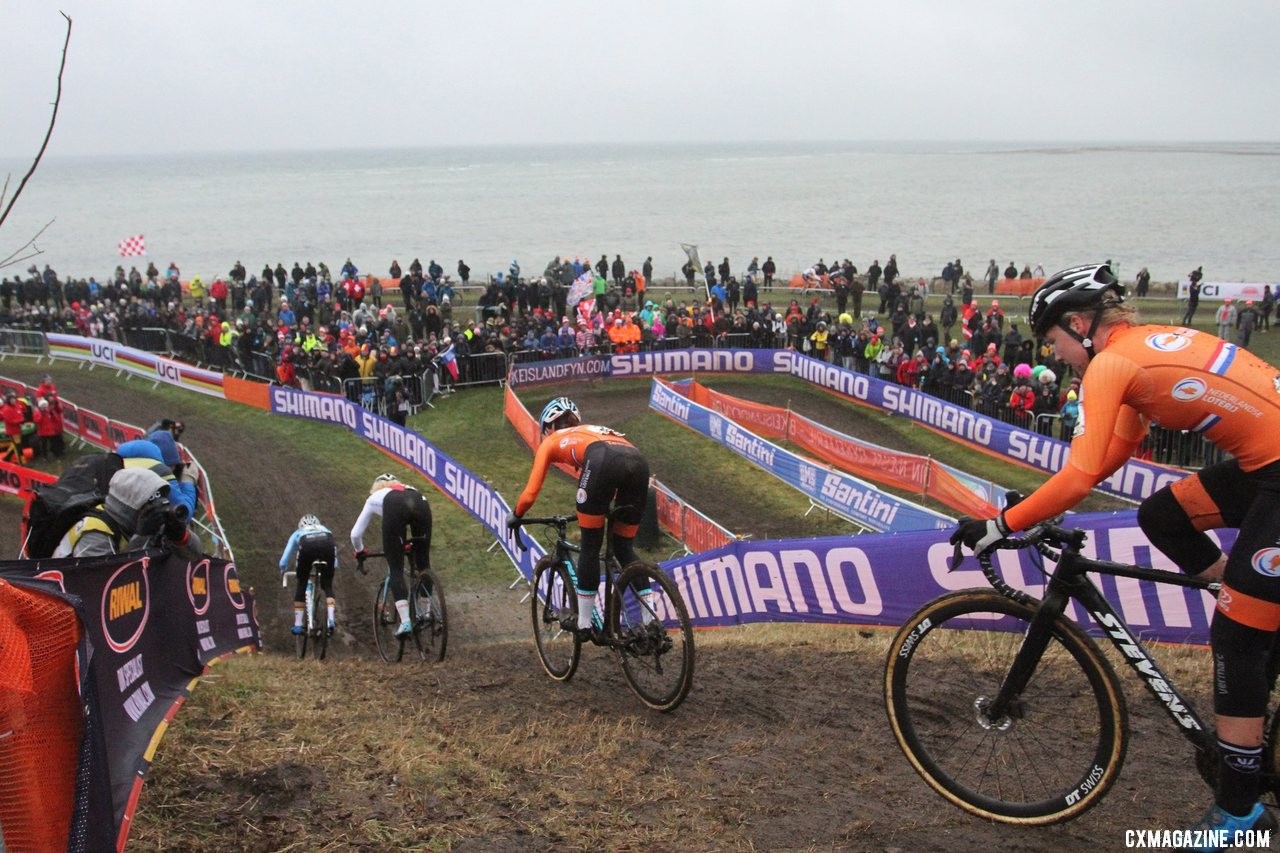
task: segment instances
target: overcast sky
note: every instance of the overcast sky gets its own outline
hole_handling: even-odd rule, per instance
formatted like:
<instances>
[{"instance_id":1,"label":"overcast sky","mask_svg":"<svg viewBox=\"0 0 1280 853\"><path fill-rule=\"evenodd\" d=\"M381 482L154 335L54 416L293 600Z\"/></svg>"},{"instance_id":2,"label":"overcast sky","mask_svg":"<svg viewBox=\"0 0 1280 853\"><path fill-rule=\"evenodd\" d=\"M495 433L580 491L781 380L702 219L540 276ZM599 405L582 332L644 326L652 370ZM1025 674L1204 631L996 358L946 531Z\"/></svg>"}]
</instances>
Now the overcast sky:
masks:
<instances>
[{"instance_id":1,"label":"overcast sky","mask_svg":"<svg viewBox=\"0 0 1280 853\"><path fill-rule=\"evenodd\" d=\"M876 2L597 0L362 2L130 0L5 0L0 8L6 57L0 96L4 117L0 157L34 156L48 122L64 28L59 8L74 18L61 111L49 155L518 143L776 140L1273 141L1280 139L1279 3L1269 0L1167 2L1088 0L1055 3L990 0L880 0Z\"/></svg>"}]
</instances>

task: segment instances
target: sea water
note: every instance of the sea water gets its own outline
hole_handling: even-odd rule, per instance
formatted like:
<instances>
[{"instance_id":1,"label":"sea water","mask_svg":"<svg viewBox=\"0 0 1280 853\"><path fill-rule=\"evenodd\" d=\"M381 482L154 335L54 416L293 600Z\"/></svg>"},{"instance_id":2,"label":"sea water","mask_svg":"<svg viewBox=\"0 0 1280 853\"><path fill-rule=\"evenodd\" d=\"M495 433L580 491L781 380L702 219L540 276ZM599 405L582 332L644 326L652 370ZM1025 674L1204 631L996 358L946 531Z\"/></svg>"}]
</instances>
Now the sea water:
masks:
<instances>
[{"instance_id":1,"label":"sea water","mask_svg":"<svg viewBox=\"0 0 1280 853\"><path fill-rule=\"evenodd\" d=\"M254 274L265 264L325 261L335 273L349 256L362 272L385 275L391 261L436 260L451 274L464 258L479 281L519 261L524 275L539 274L553 256L622 259L635 269L651 254L658 277L674 276L685 259L680 243L697 244L702 261L728 259L738 275L753 256L773 256L782 275L848 256L860 270L895 253L906 276L936 276L947 261L957 258L979 280L989 261L1054 268L1112 258L1127 281L1146 265L1156 281L1175 281L1202 264L1206 280L1276 282L1280 273L1280 144L1023 145L908 143L524 146L242 153L181 153L164 156L63 158L47 154L0 233L0 258L12 252L50 221L35 245L43 253L20 266L49 264L62 275L106 275L119 263L144 267L147 258L119 259L115 248L122 238L145 233L150 258L161 268L176 261L185 276L224 274L238 259ZM0 161L14 188L31 161Z\"/></svg>"}]
</instances>

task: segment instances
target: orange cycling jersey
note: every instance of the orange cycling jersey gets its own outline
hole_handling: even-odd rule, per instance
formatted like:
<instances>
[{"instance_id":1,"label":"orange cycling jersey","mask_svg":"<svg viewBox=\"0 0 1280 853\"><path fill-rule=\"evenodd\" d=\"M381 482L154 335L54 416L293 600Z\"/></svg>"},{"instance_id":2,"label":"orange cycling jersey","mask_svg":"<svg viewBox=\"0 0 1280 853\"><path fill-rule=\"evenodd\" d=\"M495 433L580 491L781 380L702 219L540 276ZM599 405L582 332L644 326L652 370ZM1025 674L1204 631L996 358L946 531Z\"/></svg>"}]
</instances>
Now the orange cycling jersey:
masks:
<instances>
[{"instance_id":1,"label":"orange cycling jersey","mask_svg":"<svg viewBox=\"0 0 1280 853\"><path fill-rule=\"evenodd\" d=\"M1067 464L1031 496L1006 512L1005 522L1017 531L1071 508L1094 486L1124 464L1138 447L1150 422L1169 429L1199 432L1236 459L1243 471L1252 471L1280 459L1280 371L1249 352L1208 333L1174 326L1117 326L1083 375L1079 414Z\"/></svg>"},{"instance_id":2,"label":"orange cycling jersey","mask_svg":"<svg viewBox=\"0 0 1280 853\"><path fill-rule=\"evenodd\" d=\"M523 516L535 502L546 476L549 466L553 463L565 464L580 469L587 449L590 445L600 442L632 446L623 434L603 426L589 425L579 425L550 433L539 445L527 485L517 501L515 512L516 516Z\"/></svg>"}]
</instances>

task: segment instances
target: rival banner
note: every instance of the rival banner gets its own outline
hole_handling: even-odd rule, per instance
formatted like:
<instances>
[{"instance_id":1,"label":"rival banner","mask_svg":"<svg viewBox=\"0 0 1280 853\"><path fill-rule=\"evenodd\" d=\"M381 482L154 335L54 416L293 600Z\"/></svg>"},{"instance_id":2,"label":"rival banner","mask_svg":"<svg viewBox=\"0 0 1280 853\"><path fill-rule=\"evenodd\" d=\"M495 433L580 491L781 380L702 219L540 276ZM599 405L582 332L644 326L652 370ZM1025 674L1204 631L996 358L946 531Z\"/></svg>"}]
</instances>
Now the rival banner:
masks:
<instances>
[{"instance_id":1,"label":"rival banner","mask_svg":"<svg viewBox=\"0 0 1280 853\"><path fill-rule=\"evenodd\" d=\"M88 640L88 659L79 661L81 671L88 672L96 691L96 707L87 702L86 730L102 733L116 848L124 849L133 815L153 754L171 719L209 665L234 653L255 651L261 646L253 596L241 587L235 564L208 557L194 562L155 549L100 558L0 562L0 578L21 585L53 591L78 608Z\"/></svg>"}]
</instances>

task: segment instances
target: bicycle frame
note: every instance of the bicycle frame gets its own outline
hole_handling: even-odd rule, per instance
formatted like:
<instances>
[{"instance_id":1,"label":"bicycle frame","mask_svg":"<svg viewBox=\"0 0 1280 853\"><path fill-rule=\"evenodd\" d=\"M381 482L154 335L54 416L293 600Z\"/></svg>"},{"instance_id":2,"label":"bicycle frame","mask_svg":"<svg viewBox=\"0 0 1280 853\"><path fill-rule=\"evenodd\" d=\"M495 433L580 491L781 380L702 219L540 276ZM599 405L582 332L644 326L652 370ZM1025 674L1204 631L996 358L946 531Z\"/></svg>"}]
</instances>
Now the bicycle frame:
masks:
<instances>
[{"instance_id":1,"label":"bicycle frame","mask_svg":"<svg viewBox=\"0 0 1280 853\"><path fill-rule=\"evenodd\" d=\"M573 554L581 554L581 546L569 541L567 537L567 526L570 520L568 515L542 518L528 518L525 524L545 524L556 528L556 537L553 547L553 557L556 562L567 564L572 579L576 587L578 576L577 572L578 566ZM606 531L604 546L600 556L601 564L601 574L604 585L604 593L603 606L598 609L602 615L608 612L609 603L614 594L614 578L617 562L612 552L611 535ZM620 639L606 635L602 637L602 645L610 647L620 644Z\"/></svg>"},{"instance_id":2,"label":"bicycle frame","mask_svg":"<svg viewBox=\"0 0 1280 853\"><path fill-rule=\"evenodd\" d=\"M1045 594L1032 619L1022 644L998 693L988 710L989 718L998 720L1009 712L1029 682L1049 642L1053 625L1073 598L1081 603L1108 639L1188 740L1200 752L1216 754L1216 737L1117 612L1088 576L1088 572L1215 591L1219 584L1176 573L1143 568L1085 557L1078 552L1084 541L1084 532L1046 526L1046 538L1061 546L1061 552L1031 537L1041 555L1057 560L1057 569L1049 575ZM997 592L1016 600L1033 601L1031 597L1009 586L996 574L988 554L979 559L984 573Z\"/></svg>"}]
</instances>

